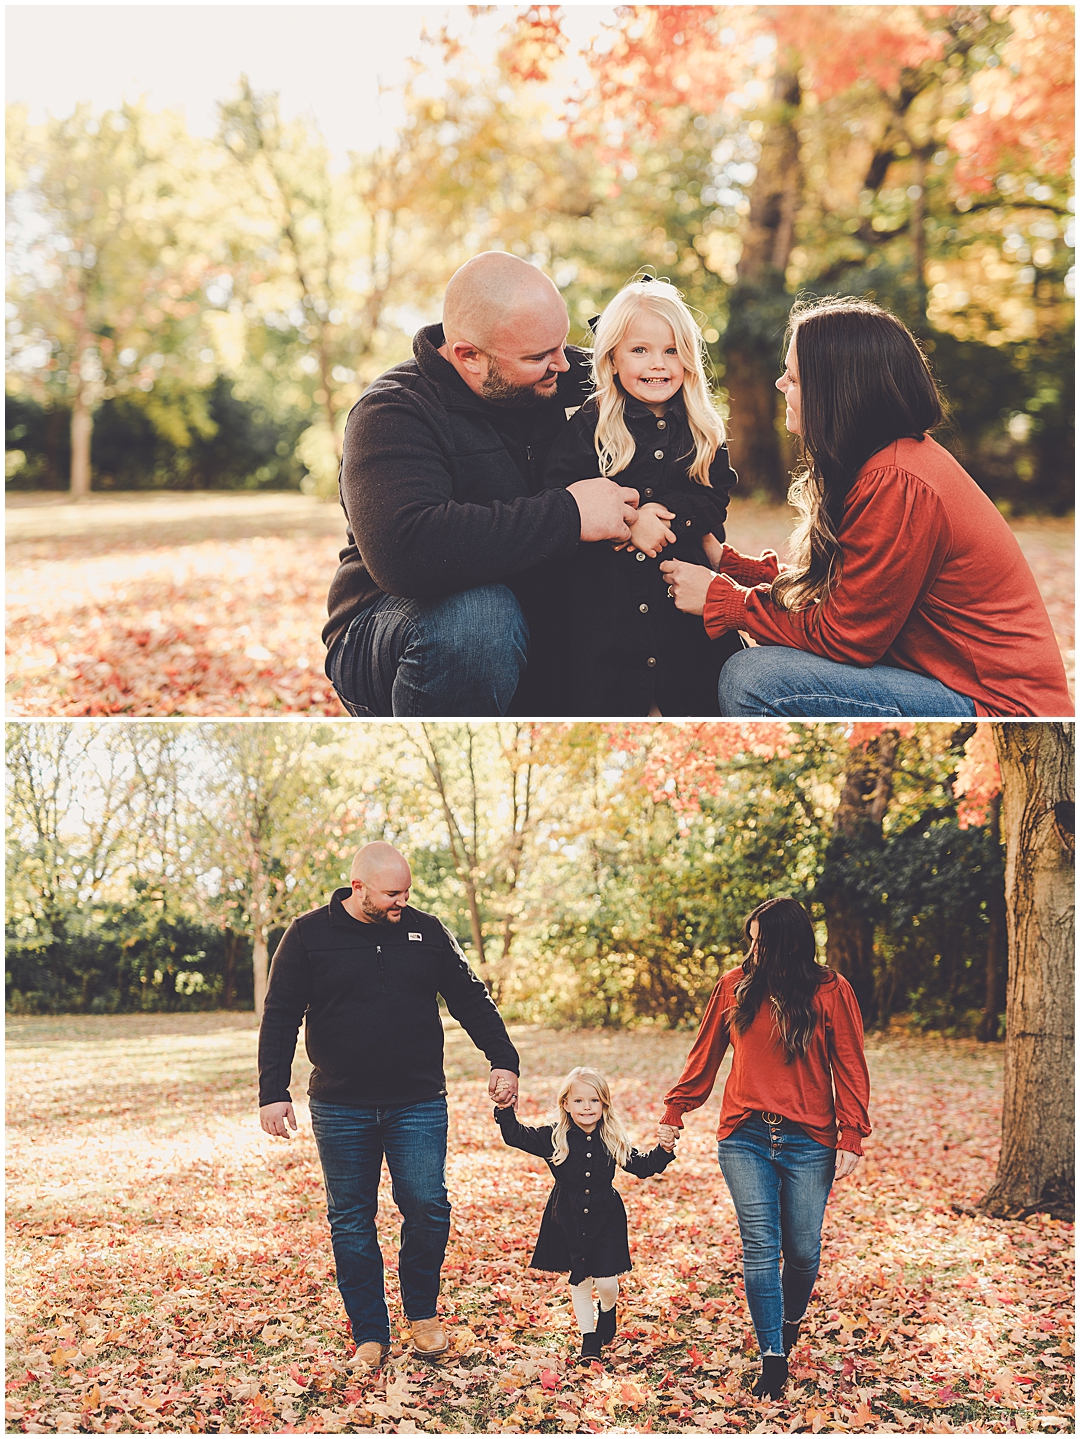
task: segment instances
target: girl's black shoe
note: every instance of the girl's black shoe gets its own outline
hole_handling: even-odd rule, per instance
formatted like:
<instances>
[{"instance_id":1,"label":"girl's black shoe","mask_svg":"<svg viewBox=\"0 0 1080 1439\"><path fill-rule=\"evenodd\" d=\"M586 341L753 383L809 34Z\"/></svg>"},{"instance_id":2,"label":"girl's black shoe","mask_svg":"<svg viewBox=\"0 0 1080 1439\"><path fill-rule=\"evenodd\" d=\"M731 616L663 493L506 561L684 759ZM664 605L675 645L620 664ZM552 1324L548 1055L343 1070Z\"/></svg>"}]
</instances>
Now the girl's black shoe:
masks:
<instances>
[{"instance_id":1,"label":"girl's black shoe","mask_svg":"<svg viewBox=\"0 0 1080 1439\"><path fill-rule=\"evenodd\" d=\"M786 1358L782 1356L764 1355L762 1359L762 1374L752 1391L753 1397L779 1399L788 1378L788 1366Z\"/></svg>"},{"instance_id":2,"label":"girl's black shoe","mask_svg":"<svg viewBox=\"0 0 1080 1439\"><path fill-rule=\"evenodd\" d=\"M793 1322L783 1321L782 1329L783 1335L783 1347L785 1356L789 1355L798 1340L801 1325L801 1321Z\"/></svg>"},{"instance_id":3,"label":"girl's black shoe","mask_svg":"<svg viewBox=\"0 0 1080 1439\"><path fill-rule=\"evenodd\" d=\"M617 1305L613 1305L610 1310L604 1310L602 1306L598 1306L598 1312L596 1330L600 1343L604 1347L613 1341L617 1328L616 1317Z\"/></svg>"},{"instance_id":4,"label":"girl's black shoe","mask_svg":"<svg viewBox=\"0 0 1080 1439\"><path fill-rule=\"evenodd\" d=\"M595 1331L582 1335L580 1362L587 1362L601 1359L601 1341L598 1333Z\"/></svg>"}]
</instances>

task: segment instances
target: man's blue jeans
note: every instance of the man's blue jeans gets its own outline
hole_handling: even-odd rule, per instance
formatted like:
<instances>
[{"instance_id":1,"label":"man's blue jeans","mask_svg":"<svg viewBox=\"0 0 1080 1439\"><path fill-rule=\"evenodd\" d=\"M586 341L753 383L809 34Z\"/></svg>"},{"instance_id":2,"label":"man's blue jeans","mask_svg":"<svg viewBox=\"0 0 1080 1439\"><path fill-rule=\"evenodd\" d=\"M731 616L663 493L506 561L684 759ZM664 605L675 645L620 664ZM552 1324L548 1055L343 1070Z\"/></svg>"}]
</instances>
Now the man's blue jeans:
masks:
<instances>
[{"instance_id":1,"label":"man's blue jeans","mask_svg":"<svg viewBox=\"0 0 1080 1439\"><path fill-rule=\"evenodd\" d=\"M444 1097L411 1105L377 1109L310 1101L310 1115L324 1176L337 1279L355 1343L389 1343L390 1332L383 1277L383 1263L375 1226L382 1161L385 1155L391 1179L393 1198L403 1216L399 1257L399 1278L404 1311L411 1321L426 1319L436 1315L441 1269L450 1227L450 1210L445 1181L447 1107Z\"/></svg>"},{"instance_id":2,"label":"man's blue jeans","mask_svg":"<svg viewBox=\"0 0 1080 1439\"><path fill-rule=\"evenodd\" d=\"M757 1113L718 1143L718 1159L736 1210L743 1249L743 1273L748 1304L762 1354L783 1355L782 1322L802 1320L818 1274L822 1221L835 1170L835 1151L814 1141L790 1119L768 1124Z\"/></svg>"},{"instance_id":3,"label":"man's blue jeans","mask_svg":"<svg viewBox=\"0 0 1080 1439\"><path fill-rule=\"evenodd\" d=\"M464 591L431 603L385 595L355 617L331 653L328 673L346 709L355 716L499 716L507 711L526 666L529 640L528 626L516 596L506 585L493 584Z\"/></svg>"},{"instance_id":4,"label":"man's blue jeans","mask_svg":"<svg viewBox=\"0 0 1080 1439\"><path fill-rule=\"evenodd\" d=\"M975 702L930 677L883 664L862 668L838 663L808 652L783 646L758 646L740 651L725 662L719 677L718 696L722 716L783 716L812 718L975 717Z\"/></svg>"}]
</instances>

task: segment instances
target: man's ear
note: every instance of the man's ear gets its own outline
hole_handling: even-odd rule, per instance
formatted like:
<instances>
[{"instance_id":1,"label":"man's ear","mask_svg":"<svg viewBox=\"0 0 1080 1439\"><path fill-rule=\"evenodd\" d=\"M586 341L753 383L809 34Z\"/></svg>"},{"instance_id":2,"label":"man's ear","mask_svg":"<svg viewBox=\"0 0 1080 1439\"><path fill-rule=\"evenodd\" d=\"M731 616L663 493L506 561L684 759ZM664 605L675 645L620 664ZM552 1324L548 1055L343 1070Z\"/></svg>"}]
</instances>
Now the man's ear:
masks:
<instances>
[{"instance_id":1,"label":"man's ear","mask_svg":"<svg viewBox=\"0 0 1080 1439\"><path fill-rule=\"evenodd\" d=\"M487 357L478 347L471 342L458 340L451 347L451 351L458 364L472 373L480 374L484 368L483 362Z\"/></svg>"}]
</instances>

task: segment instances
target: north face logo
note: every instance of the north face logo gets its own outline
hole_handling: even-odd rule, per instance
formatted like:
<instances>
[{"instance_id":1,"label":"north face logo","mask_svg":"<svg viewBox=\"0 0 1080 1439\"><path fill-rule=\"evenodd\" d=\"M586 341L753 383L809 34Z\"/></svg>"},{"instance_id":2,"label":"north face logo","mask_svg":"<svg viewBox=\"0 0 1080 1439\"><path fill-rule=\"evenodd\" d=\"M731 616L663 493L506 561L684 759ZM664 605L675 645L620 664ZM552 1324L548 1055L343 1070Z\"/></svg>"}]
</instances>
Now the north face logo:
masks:
<instances>
[{"instance_id":1,"label":"north face logo","mask_svg":"<svg viewBox=\"0 0 1080 1439\"><path fill-rule=\"evenodd\" d=\"M423 934L416 932L409 932L409 937L410 941L415 941L422 942L423 938Z\"/></svg>"}]
</instances>

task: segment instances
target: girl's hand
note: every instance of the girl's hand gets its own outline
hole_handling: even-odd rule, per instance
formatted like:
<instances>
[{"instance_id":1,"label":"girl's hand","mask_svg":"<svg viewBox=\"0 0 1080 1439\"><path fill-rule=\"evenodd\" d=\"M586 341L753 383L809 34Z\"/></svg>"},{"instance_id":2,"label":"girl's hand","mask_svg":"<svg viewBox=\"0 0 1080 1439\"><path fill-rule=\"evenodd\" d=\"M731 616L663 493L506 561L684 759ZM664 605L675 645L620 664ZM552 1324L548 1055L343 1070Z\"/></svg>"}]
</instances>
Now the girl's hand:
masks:
<instances>
[{"instance_id":1,"label":"girl's hand","mask_svg":"<svg viewBox=\"0 0 1080 1439\"><path fill-rule=\"evenodd\" d=\"M847 1150L837 1149L834 1176L834 1180L846 1177L853 1173L858 1164L861 1157Z\"/></svg>"},{"instance_id":2,"label":"girl's hand","mask_svg":"<svg viewBox=\"0 0 1080 1439\"><path fill-rule=\"evenodd\" d=\"M673 1152L680 1133L679 1129L671 1125L660 1123L657 1130L659 1145L669 1152Z\"/></svg>"},{"instance_id":3,"label":"girl's hand","mask_svg":"<svg viewBox=\"0 0 1080 1439\"><path fill-rule=\"evenodd\" d=\"M631 540L622 545L617 545L616 549L638 550L652 557L660 553L665 545L675 543L675 536L667 522L675 518L674 512L654 501L638 508L637 516L633 523Z\"/></svg>"},{"instance_id":4,"label":"girl's hand","mask_svg":"<svg viewBox=\"0 0 1080 1439\"><path fill-rule=\"evenodd\" d=\"M659 568L667 580L670 593L678 610L689 614L702 615L707 594L716 574L705 566L694 565L678 560L664 560Z\"/></svg>"},{"instance_id":5,"label":"girl's hand","mask_svg":"<svg viewBox=\"0 0 1080 1439\"><path fill-rule=\"evenodd\" d=\"M516 1102L518 1095L518 1076L510 1071L498 1069L492 1069L489 1081L489 1096L499 1108L512 1107Z\"/></svg>"}]
</instances>

